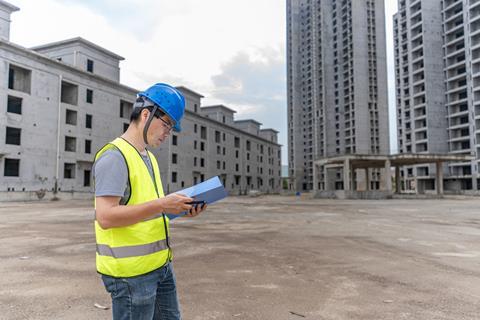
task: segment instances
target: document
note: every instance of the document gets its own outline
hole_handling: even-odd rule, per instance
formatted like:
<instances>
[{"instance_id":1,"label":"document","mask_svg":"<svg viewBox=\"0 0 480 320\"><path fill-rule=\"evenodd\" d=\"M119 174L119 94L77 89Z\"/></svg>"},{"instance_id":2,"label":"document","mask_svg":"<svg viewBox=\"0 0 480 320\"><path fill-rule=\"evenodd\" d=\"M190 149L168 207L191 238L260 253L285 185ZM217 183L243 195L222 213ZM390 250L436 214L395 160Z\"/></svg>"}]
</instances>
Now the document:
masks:
<instances>
[{"instance_id":1,"label":"document","mask_svg":"<svg viewBox=\"0 0 480 320\"><path fill-rule=\"evenodd\" d=\"M220 180L218 176L216 176L205 181L188 188L174 192L176 193L185 195L194 198L195 201L204 201L208 204L210 204L225 198L228 194ZM187 210L179 214L171 214L167 213L168 218L171 220L179 217L187 213Z\"/></svg>"}]
</instances>

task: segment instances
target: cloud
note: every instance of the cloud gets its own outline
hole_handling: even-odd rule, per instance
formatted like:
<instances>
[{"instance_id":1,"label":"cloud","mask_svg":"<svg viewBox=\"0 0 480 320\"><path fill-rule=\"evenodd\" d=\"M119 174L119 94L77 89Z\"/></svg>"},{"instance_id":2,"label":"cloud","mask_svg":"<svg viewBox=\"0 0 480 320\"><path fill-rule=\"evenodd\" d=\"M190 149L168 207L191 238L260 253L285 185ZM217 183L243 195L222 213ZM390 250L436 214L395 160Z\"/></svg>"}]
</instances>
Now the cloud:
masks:
<instances>
[{"instance_id":1,"label":"cloud","mask_svg":"<svg viewBox=\"0 0 480 320\"><path fill-rule=\"evenodd\" d=\"M221 65L219 74L212 76L212 80L214 87L211 91L212 98L219 100L226 105L237 111L237 119L252 118L262 123L264 128L272 128L280 132L278 142L284 145L282 158L286 160L287 130L286 86L285 53L284 48L263 47L254 49L249 52L241 51L234 55L228 62Z\"/></svg>"},{"instance_id":2,"label":"cloud","mask_svg":"<svg viewBox=\"0 0 480 320\"><path fill-rule=\"evenodd\" d=\"M139 1L135 0L124 0L120 1L116 0L56 0L60 3L82 6L99 14L105 18L111 26L117 29L130 34L143 42L147 42L152 39L159 22L175 15L183 15L189 12L189 1L168 1L146 0Z\"/></svg>"},{"instance_id":3,"label":"cloud","mask_svg":"<svg viewBox=\"0 0 480 320\"><path fill-rule=\"evenodd\" d=\"M256 52L257 58L243 51L238 53L228 62L221 66L221 73L216 75L212 76L212 81L215 87L212 91L213 97L220 99L227 104L231 104L250 105L255 106L255 110L261 113L268 109L286 110L286 84L285 61L281 51L270 48L264 48Z\"/></svg>"}]
</instances>

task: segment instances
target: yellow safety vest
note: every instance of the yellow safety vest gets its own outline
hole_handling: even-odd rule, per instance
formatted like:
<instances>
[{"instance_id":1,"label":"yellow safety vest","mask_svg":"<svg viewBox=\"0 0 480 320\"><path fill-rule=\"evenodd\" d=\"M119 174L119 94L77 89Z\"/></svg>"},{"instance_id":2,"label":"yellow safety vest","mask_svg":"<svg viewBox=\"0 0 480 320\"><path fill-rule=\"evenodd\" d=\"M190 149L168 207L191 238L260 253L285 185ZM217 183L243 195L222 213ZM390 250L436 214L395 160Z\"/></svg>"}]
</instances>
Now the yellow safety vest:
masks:
<instances>
[{"instance_id":1,"label":"yellow safety vest","mask_svg":"<svg viewBox=\"0 0 480 320\"><path fill-rule=\"evenodd\" d=\"M169 218L163 214L159 214L148 219L129 226L106 229L102 229L95 219L96 247L96 266L99 273L116 277L130 277L145 274L161 267L171 260L171 252L169 244ZM131 193L126 205L132 205L139 204L159 198L164 197L158 164L155 157L151 152L147 151L152 165L155 179L152 178L145 163L136 148L122 138L117 138L102 148L95 156L95 161L108 149L115 148L119 150L123 156L127 165Z\"/></svg>"}]
</instances>

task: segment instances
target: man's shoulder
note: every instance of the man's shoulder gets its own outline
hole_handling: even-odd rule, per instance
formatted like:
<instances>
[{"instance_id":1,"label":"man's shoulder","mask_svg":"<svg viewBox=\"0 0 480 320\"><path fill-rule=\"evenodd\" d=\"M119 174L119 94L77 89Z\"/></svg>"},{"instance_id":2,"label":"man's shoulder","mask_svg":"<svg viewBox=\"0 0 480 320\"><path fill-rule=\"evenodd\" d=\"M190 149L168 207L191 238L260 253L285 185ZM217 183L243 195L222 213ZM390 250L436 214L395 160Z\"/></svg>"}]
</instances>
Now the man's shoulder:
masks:
<instances>
[{"instance_id":1,"label":"man's shoulder","mask_svg":"<svg viewBox=\"0 0 480 320\"><path fill-rule=\"evenodd\" d=\"M126 170L127 166L123 154L115 147L108 149L101 154L95 162L94 166L94 170L98 172L100 170L106 170L111 171L125 168Z\"/></svg>"}]
</instances>

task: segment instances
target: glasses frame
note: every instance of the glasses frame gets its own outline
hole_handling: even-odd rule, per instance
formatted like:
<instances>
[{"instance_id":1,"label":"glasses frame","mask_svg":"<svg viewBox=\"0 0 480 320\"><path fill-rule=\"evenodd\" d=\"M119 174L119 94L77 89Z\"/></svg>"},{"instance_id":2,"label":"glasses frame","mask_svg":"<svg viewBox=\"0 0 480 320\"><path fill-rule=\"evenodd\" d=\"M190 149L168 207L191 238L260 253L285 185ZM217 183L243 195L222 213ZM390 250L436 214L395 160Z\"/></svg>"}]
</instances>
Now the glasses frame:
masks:
<instances>
[{"instance_id":1,"label":"glasses frame","mask_svg":"<svg viewBox=\"0 0 480 320\"><path fill-rule=\"evenodd\" d=\"M161 115L154 114L154 117L162 121L163 126L169 131L167 132L171 132L173 129L173 125L170 124L162 118L160 118L164 115L159 116Z\"/></svg>"}]
</instances>

